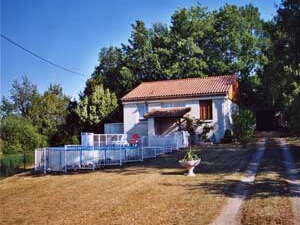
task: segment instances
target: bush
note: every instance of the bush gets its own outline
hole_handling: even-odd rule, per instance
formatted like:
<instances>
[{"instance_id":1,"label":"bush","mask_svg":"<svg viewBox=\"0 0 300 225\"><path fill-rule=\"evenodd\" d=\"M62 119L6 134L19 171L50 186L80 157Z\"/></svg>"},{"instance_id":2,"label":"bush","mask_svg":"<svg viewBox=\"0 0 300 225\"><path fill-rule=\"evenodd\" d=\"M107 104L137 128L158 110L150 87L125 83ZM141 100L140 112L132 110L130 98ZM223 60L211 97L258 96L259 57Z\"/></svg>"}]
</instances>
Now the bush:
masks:
<instances>
[{"instance_id":1,"label":"bush","mask_svg":"<svg viewBox=\"0 0 300 225\"><path fill-rule=\"evenodd\" d=\"M75 135L71 137L71 144L74 145L80 145L80 141L78 137L79 136L75 136Z\"/></svg>"},{"instance_id":2,"label":"bush","mask_svg":"<svg viewBox=\"0 0 300 225\"><path fill-rule=\"evenodd\" d=\"M223 141L221 142L226 143L231 143L232 141L232 134L231 130L227 129L226 128L224 135Z\"/></svg>"},{"instance_id":3,"label":"bush","mask_svg":"<svg viewBox=\"0 0 300 225\"><path fill-rule=\"evenodd\" d=\"M292 104L291 109L289 113L289 127L292 132L293 133L299 135L300 135L300 93L295 99Z\"/></svg>"},{"instance_id":4,"label":"bush","mask_svg":"<svg viewBox=\"0 0 300 225\"><path fill-rule=\"evenodd\" d=\"M33 164L34 160L34 152L29 152L31 153L19 154L14 154L4 155L1 157L0 158L0 177L3 176L1 177L12 175L18 172L19 172L23 171L26 166L31 165Z\"/></svg>"},{"instance_id":5,"label":"bush","mask_svg":"<svg viewBox=\"0 0 300 225\"><path fill-rule=\"evenodd\" d=\"M1 138L0 139L0 159L3 153L3 142Z\"/></svg>"},{"instance_id":6,"label":"bush","mask_svg":"<svg viewBox=\"0 0 300 225\"><path fill-rule=\"evenodd\" d=\"M234 137L239 142L245 146L251 139L254 135L255 129L255 119L252 112L248 110L242 109L244 110L237 111L233 116L233 122L232 129Z\"/></svg>"},{"instance_id":7,"label":"bush","mask_svg":"<svg viewBox=\"0 0 300 225\"><path fill-rule=\"evenodd\" d=\"M36 148L46 146L46 138L38 133L37 130L28 120L14 116L9 116L4 118L1 122L0 128L1 134L2 143L2 147L3 154L11 154L23 152L28 152L32 151Z\"/></svg>"}]
</instances>

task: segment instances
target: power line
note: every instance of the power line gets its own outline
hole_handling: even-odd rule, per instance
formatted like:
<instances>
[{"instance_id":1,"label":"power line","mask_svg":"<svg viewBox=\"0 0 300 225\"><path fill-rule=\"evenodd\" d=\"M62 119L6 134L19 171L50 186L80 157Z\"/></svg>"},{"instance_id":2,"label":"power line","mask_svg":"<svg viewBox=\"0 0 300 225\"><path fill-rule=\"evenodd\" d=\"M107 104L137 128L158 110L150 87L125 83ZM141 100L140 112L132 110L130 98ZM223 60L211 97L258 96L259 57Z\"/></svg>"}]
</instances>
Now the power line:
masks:
<instances>
[{"instance_id":1,"label":"power line","mask_svg":"<svg viewBox=\"0 0 300 225\"><path fill-rule=\"evenodd\" d=\"M4 39L7 40L7 41L23 50L39 59L53 66L68 72L78 75L86 77L85 76L85 74L78 72L72 70L60 65L53 62L43 57L42 57L35 53L29 50L12 40L1 33L0 32L0 36Z\"/></svg>"}]
</instances>

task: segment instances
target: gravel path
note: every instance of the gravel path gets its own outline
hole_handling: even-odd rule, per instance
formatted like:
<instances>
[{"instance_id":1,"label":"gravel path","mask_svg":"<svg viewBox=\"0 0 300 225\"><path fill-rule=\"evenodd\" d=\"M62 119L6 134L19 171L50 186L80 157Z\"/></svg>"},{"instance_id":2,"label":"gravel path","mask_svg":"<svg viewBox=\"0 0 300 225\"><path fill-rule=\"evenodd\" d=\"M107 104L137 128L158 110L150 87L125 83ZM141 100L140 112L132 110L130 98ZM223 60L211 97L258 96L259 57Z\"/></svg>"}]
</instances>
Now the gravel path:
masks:
<instances>
[{"instance_id":1,"label":"gravel path","mask_svg":"<svg viewBox=\"0 0 300 225\"><path fill-rule=\"evenodd\" d=\"M280 141L281 150L283 158L283 164L285 168L287 180L289 187L293 209L294 218L294 222L296 225L300 224L300 178L299 174L297 174L295 165L293 157L288 147L287 147L285 139L281 138Z\"/></svg>"},{"instance_id":2,"label":"gravel path","mask_svg":"<svg viewBox=\"0 0 300 225\"><path fill-rule=\"evenodd\" d=\"M238 225L237 219L238 213L241 206L243 202L248 195L249 194L249 190L255 179L256 174L258 170L260 163L265 151L265 139L263 138L257 142L257 149L255 153L254 153L246 171L245 172L245 176L241 179L239 183L235 189L232 195L229 199L227 204L216 219L211 225Z\"/></svg>"}]
</instances>

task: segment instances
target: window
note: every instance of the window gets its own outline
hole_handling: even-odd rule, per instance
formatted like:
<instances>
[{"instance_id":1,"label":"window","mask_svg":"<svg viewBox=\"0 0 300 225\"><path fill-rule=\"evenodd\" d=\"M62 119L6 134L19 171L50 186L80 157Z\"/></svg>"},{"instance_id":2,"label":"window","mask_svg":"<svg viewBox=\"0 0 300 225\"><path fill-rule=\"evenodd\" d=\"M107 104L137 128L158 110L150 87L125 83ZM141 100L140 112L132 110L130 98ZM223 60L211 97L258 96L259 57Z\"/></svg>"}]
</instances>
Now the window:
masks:
<instances>
[{"instance_id":1,"label":"window","mask_svg":"<svg viewBox=\"0 0 300 225\"><path fill-rule=\"evenodd\" d=\"M201 100L199 101L200 111L200 120L212 120L212 100Z\"/></svg>"},{"instance_id":2,"label":"window","mask_svg":"<svg viewBox=\"0 0 300 225\"><path fill-rule=\"evenodd\" d=\"M162 108L170 108L181 107L185 107L185 105L186 107L185 102L163 102L162 104Z\"/></svg>"},{"instance_id":3,"label":"window","mask_svg":"<svg viewBox=\"0 0 300 225\"><path fill-rule=\"evenodd\" d=\"M137 104L137 107L139 116L139 120L141 120L145 119L144 117L145 113L149 112L148 111L148 108L146 104Z\"/></svg>"}]
</instances>

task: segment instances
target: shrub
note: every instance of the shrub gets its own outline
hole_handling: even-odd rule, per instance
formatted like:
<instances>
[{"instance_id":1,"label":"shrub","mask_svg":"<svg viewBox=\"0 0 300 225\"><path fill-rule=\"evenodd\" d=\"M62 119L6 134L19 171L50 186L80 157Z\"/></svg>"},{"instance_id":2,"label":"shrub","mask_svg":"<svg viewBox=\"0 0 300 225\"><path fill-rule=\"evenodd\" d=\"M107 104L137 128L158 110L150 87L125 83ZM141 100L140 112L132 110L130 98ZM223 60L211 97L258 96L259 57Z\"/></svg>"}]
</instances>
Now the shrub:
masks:
<instances>
[{"instance_id":1,"label":"shrub","mask_svg":"<svg viewBox=\"0 0 300 225\"><path fill-rule=\"evenodd\" d=\"M71 144L76 145L80 145L80 141L78 137L79 136L75 136L75 135L71 137Z\"/></svg>"},{"instance_id":2,"label":"shrub","mask_svg":"<svg viewBox=\"0 0 300 225\"><path fill-rule=\"evenodd\" d=\"M224 134L223 143L231 143L232 141L232 134L231 130L227 129L226 129Z\"/></svg>"},{"instance_id":3,"label":"shrub","mask_svg":"<svg viewBox=\"0 0 300 225\"><path fill-rule=\"evenodd\" d=\"M202 131L199 135L199 138L205 142L207 142L209 141L208 137L208 133L213 129L214 129L214 126L211 126L202 120L189 117L190 116L185 116L177 121L177 125L179 128L179 130L186 130L190 135L190 144L194 143L195 141L196 140L192 139L194 137L195 139L195 135L198 128L202 127Z\"/></svg>"},{"instance_id":4,"label":"shrub","mask_svg":"<svg viewBox=\"0 0 300 225\"><path fill-rule=\"evenodd\" d=\"M185 157L184 155L183 161L190 161L197 160L199 159L198 155L194 153L191 147L190 147L188 151L187 150Z\"/></svg>"},{"instance_id":5,"label":"shrub","mask_svg":"<svg viewBox=\"0 0 300 225\"><path fill-rule=\"evenodd\" d=\"M22 171L26 166L27 165L31 165L34 161L34 152L29 152L31 153L20 154L22 153L16 154L3 155L0 159L0 176L8 176L16 173Z\"/></svg>"},{"instance_id":6,"label":"shrub","mask_svg":"<svg viewBox=\"0 0 300 225\"><path fill-rule=\"evenodd\" d=\"M0 159L3 153L3 142L1 138L0 139Z\"/></svg>"},{"instance_id":7,"label":"shrub","mask_svg":"<svg viewBox=\"0 0 300 225\"><path fill-rule=\"evenodd\" d=\"M234 137L239 142L245 146L251 139L254 135L255 129L255 119L252 112L248 110L244 109L241 110L236 112L233 116L233 122L232 129Z\"/></svg>"},{"instance_id":8,"label":"shrub","mask_svg":"<svg viewBox=\"0 0 300 225\"><path fill-rule=\"evenodd\" d=\"M300 93L295 99L292 104L289 114L289 127L291 131L295 134L300 135Z\"/></svg>"},{"instance_id":9,"label":"shrub","mask_svg":"<svg viewBox=\"0 0 300 225\"><path fill-rule=\"evenodd\" d=\"M9 116L4 118L1 122L0 128L1 134L1 138L3 142L1 147L4 154L11 154L16 153L33 151L35 148L42 147L46 145L46 138L38 133L37 130L28 120L14 116Z\"/></svg>"},{"instance_id":10,"label":"shrub","mask_svg":"<svg viewBox=\"0 0 300 225\"><path fill-rule=\"evenodd\" d=\"M200 135L201 139L205 142L208 142L209 141L208 137L208 133L215 127L211 126L210 126L206 124L203 128L202 133Z\"/></svg>"}]
</instances>

